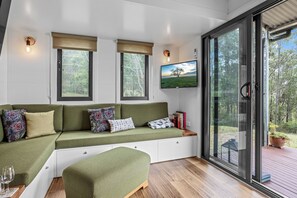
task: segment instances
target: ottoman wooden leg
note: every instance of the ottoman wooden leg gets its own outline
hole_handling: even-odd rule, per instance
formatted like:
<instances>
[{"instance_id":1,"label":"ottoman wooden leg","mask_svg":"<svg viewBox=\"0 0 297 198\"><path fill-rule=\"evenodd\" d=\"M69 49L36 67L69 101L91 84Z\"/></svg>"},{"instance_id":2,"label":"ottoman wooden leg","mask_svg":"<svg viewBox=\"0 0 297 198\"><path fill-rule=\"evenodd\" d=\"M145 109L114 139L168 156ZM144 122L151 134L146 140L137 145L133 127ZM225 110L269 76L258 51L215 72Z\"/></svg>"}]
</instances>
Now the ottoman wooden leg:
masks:
<instances>
[{"instance_id":1,"label":"ottoman wooden leg","mask_svg":"<svg viewBox=\"0 0 297 198\"><path fill-rule=\"evenodd\" d=\"M127 193L129 194L124 197L125 198L129 198L131 196L140 189L144 189L144 188L148 187L148 181L147 180L145 181L140 185L139 186L129 193Z\"/></svg>"}]
</instances>

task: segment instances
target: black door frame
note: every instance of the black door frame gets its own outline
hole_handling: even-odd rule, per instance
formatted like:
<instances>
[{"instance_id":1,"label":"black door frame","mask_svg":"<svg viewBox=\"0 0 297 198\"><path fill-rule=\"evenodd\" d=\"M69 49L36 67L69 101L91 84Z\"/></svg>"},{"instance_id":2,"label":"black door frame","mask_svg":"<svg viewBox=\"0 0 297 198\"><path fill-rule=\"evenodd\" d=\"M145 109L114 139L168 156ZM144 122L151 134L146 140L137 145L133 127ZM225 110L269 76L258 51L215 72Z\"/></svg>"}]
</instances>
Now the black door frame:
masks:
<instances>
[{"instance_id":1,"label":"black door frame","mask_svg":"<svg viewBox=\"0 0 297 198\"><path fill-rule=\"evenodd\" d=\"M256 44L255 52L256 56L256 64L255 89L256 99L255 103L256 107L255 109L256 127L257 132L263 128L263 123L261 119L263 114L262 107L262 95L263 91L261 86L263 81L262 52L262 40L261 29L257 30L261 25L261 14L266 10L283 2L285 0L268 0L237 17L214 29L203 35L202 36L202 68L202 115L201 119L202 127L202 157L218 167L218 165L209 160L209 119L209 85L209 72L208 68L209 62L209 43L211 36L216 34L238 22L244 19L248 20L247 27L248 31L247 40L247 64L250 68L252 65L252 32L253 28L252 23L256 21L256 30L255 34ZM255 180L252 179L252 163L248 164L247 171L247 178L244 179L225 168L219 166L220 168L261 191L270 196L277 197L281 197L281 196L260 184L261 178L261 143L262 133L256 133L255 151L255 159L258 160L255 164ZM251 163L252 153L252 133L247 134L247 147L249 158ZM252 76L248 76L247 79L252 81ZM247 73L251 75L251 71Z\"/></svg>"},{"instance_id":2,"label":"black door frame","mask_svg":"<svg viewBox=\"0 0 297 198\"><path fill-rule=\"evenodd\" d=\"M218 61L218 38L223 35L238 28L240 29L239 34L239 40L240 38L239 46L240 50L239 61L239 71L241 71L241 67L244 65L247 71L244 79L241 79L239 83L239 87L244 86L247 82L251 83L253 79L251 74L252 56L252 41L252 34L251 32L253 19L250 15L242 19L227 27L222 28L221 30L214 34L208 35L208 40L214 39L214 66L215 64L214 73L214 86L215 92L218 91ZM237 151L239 155L238 168L238 172L237 170L238 177L242 177L241 179L245 180L247 183L251 183L251 173L252 161L250 157L251 155L251 150L252 146L251 142L252 136L251 137L252 125L252 116L246 116L245 122L248 123L245 125L239 124L239 131L246 131L245 145L246 149ZM235 170L231 167L216 157L218 157L218 145L215 143L218 143L218 129L215 124L214 129L214 155L206 159L214 159L222 164L225 164L225 168L229 167L231 172ZM241 110L247 115L251 115L251 99L241 99L238 103L243 103ZM214 97L214 107L216 107L218 103L219 97ZM218 110L214 110L214 120L218 119ZM209 117L210 111L208 110L203 117ZM209 129L207 129L208 137L210 136ZM208 143L207 148L211 147ZM204 142L206 143L210 142L205 140ZM207 81L211 80L208 77ZM239 112L240 115L243 112ZM209 90L209 87L206 88ZM210 101L209 99L206 101Z\"/></svg>"}]
</instances>

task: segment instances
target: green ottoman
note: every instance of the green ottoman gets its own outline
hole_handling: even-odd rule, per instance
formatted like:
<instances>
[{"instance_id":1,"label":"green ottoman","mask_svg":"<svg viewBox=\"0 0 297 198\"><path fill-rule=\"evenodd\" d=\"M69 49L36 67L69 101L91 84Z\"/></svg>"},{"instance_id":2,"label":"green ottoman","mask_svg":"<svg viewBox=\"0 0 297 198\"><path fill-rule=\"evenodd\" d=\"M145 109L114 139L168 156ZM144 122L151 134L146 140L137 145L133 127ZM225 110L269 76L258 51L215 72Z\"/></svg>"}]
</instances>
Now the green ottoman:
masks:
<instances>
[{"instance_id":1,"label":"green ottoman","mask_svg":"<svg viewBox=\"0 0 297 198\"><path fill-rule=\"evenodd\" d=\"M67 198L119 198L128 197L140 189L148 186L148 178L150 162L150 156L144 152L124 147L120 147L105 152L98 155L78 162L68 167L64 170L62 175Z\"/></svg>"}]
</instances>

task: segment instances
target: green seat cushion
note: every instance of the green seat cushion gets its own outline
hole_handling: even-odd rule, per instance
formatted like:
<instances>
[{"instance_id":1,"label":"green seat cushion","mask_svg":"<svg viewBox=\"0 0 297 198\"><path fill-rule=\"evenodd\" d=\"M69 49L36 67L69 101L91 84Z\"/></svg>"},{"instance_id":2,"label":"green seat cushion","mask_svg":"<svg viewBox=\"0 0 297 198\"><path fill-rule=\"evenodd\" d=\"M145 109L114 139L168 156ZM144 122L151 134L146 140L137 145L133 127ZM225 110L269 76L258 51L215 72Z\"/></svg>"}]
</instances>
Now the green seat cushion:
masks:
<instances>
[{"instance_id":1,"label":"green seat cushion","mask_svg":"<svg viewBox=\"0 0 297 198\"><path fill-rule=\"evenodd\" d=\"M161 103L156 103L136 104L122 104L122 119L132 117L135 126L138 127L142 126L146 126L149 121L155 120L163 118L168 117L168 106L166 102L159 102Z\"/></svg>"},{"instance_id":2,"label":"green seat cushion","mask_svg":"<svg viewBox=\"0 0 297 198\"><path fill-rule=\"evenodd\" d=\"M2 110L12 110L12 105L0 105L0 142L2 142L4 138L4 130L2 122Z\"/></svg>"},{"instance_id":3,"label":"green seat cushion","mask_svg":"<svg viewBox=\"0 0 297 198\"><path fill-rule=\"evenodd\" d=\"M63 105L59 105L41 104L27 104L23 105L21 104L19 105L13 105L13 109L24 109L28 112L46 112L54 110L54 127L56 132L58 132L62 131L63 125Z\"/></svg>"},{"instance_id":4,"label":"green seat cushion","mask_svg":"<svg viewBox=\"0 0 297 198\"><path fill-rule=\"evenodd\" d=\"M31 182L33 180L54 150L55 148L55 141L60 134L53 134L55 135L46 136L27 140L23 139L15 142L10 143L2 142L0 145L0 166L1 168L7 165L14 165L16 175L14 181L10 184L13 186L22 184L29 185Z\"/></svg>"},{"instance_id":5,"label":"green seat cushion","mask_svg":"<svg viewBox=\"0 0 297 198\"><path fill-rule=\"evenodd\" d=\"M107 132L97 133L93 133L90 131L73 131L64 133L64 132L60 135L56 142L56 149L69 148L78 147L91 146L108 144L121 143L129 142L142 141L160 139L170 138L177 137L181 137L183 130L177 129L178 128L155 129L154 130L148 127L138 127L135 129L113 133Z\"/></svg>"},{"instance_id":6,"label":"green seat cushion","mask_svg":"<svg viewBox=\"0 0 297 198\"><path fill-rule=\"evenodd\" d=\"M64 105L64 123L63 132L68 131L90 130L91 129L89 116L88 109L95 109L108 107L113 106L115 106L115 119L120 119L121 113L121 105L119 104L94 104L90 105Z\"/></svg>"},{"instance_id":7,"label":"green seat cushion","mask_svg":"<svg viewBox=\"0 0 297 198\"><path fill-rule=\"evenodd\" d=\"M120 147L105 152L93 157L83 160L72 165L63 171L63 179L65 187L66 197L77 198L85 197L86 198L101 198L124 197L139 186L148 179L149 168L150 164L150 159L149 155L143 152L127 148Z\"/></svg>"}]
</instances>

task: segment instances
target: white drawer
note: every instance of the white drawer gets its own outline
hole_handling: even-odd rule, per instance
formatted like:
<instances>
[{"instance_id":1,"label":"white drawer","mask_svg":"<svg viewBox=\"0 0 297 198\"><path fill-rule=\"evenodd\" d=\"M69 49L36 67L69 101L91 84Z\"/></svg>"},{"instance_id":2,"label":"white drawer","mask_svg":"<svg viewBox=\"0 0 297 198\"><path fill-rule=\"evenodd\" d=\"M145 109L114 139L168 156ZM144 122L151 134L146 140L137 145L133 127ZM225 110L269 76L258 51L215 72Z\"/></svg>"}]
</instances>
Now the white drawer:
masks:
<instances>
[{"instance_id":1,"label":"white drawer","mask_svg":"<svg viewBox=\"0 0 297 198\"><path fill-rule=\"evenodd\" d=\"M159 153L158 160L160 161L164 161L178 159L189 157L196 156L196 152L197 148L196 149L197 141L197 136L186 136L188 137L173 138L161 140L160 139L158 147L159 149Z\"/></svg>"},{"instance_id":2,"label":"white drawer","mask_svg":"<svg viewBox=\"0 0 297 198\"><path fill-rule=\"evenodd\" d=\"M81 160L101 153L108 150L112 149L112 146L110 145L105 145L103 146L81 147L78 148L62 149L57 150L57 175L55 176L59 177L62 176L62 173L65 168Z\"/></svg>"},{"instance_id":3,"label":"white drawer","mask_svg":"<svg viewBox=\"0 0 297 198\"><path fill-rule=\"evenodd\" d=\"M113 145L113 148L120 147L120 146L125 147L131 148L142 151L150 155L151 159L151 163L157 162L158 160L158 142L156 141L146 141L142 142L137 142L127 143L117 144Z\"/></svg>"}]
</instances>

